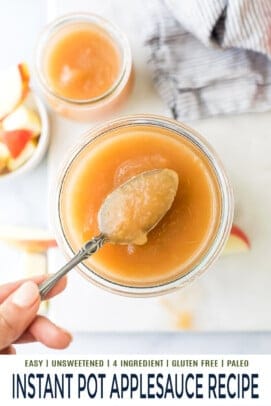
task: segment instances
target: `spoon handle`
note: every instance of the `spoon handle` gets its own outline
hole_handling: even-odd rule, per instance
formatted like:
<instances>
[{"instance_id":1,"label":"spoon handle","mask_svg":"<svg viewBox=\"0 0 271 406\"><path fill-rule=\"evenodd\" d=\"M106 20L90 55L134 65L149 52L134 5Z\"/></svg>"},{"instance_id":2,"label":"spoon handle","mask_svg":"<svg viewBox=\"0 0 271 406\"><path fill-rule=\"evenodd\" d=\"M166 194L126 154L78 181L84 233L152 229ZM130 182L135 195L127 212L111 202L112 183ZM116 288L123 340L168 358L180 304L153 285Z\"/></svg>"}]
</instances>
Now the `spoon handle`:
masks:
<instances>
[{"instance_id":1,"label":"spoon handle","mask_svg":"<svg viewBox=\"0 0 271 406\"><path fill-rule=\"evenodd\" d=\"M58 271L43 282L39 286L39 290L41 298L42 299L46 298L45 297L61 278L77 265L87 258L95 253L103 246L106 241L105 235L101 234L99 236L95 237L86 243L74 257Z\"/></svg>"}]
</instances>

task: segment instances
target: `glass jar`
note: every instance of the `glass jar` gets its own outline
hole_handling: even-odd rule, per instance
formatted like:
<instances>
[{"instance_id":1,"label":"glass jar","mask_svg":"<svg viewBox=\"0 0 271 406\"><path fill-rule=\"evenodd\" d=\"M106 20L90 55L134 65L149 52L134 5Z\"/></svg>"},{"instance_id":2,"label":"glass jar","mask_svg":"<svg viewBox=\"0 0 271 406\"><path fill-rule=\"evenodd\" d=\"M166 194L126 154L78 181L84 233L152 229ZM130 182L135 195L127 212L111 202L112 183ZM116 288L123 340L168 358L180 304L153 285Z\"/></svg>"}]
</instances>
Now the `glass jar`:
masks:
<instances>
[{"instance_id":1,"label":"glass jar","mask_svg":"<svg viewBox=\"0 0 271 406\"><path fill-rule=\"evenodd\" d=\"M151 115L136 115L122 118L108 123L90 130L76 147L68 154L67 159L57 181L56 201L53 208L54 213L56 237L59 245L69 259L74 255L75 251L72 247L68 236L65 230L65 220L62 208L63 200L65 195L64 191L66 182L69 182L70 171L73 171L73 165L77 158L82 157L82 153L88 148L93 148L97 145L106 141L111 137L119 136L113 132L128 128L130 132L131 127L142 128L142 126L147 126L155 130L170 131L177 139L181 138L199 151L209 165L216 180L219 199L219 214L216 215L216 227L204 252L196 259L188 270L184 274L176 276L164 283L144 286L134 286L123 283L118 283L100 274L98 270L93 267L83 263L78 266L79 272L91 282L103 288L115 293L132 296L153 296L167 293L184 286L195 279L211 266L220 254L223 247L228 238L232 226L233 210L233 199L232 190L219 158L215 152L211 147L196 131L182 123L164 117Z\"/></svg>"},{"instance_id":2,"label":"glass jar","mask_svg":"<svg viewBox=\"0 0 271 406\"><path fill-rule=\"evenodd\" d=\"M61 17L55 20L46 26L40 37L36 52L36 58L35 67L38 84L42 91L47 101L54 111L68 118L80 121L87 121L98 120L111 114L123 104L131 91L133 80L132 58L130 48L127 37L115 26L110 22L99 16L94 14L83 13L77 14L73 13ZM95 27L108 37L116 47L120 56L120 67L118 76L110 88L100 95L89 99L75 99L66 97L58 93L49 82L48 75L46 71L46 58L51 46L60 38L83 25L85 27Z\"/></svg>"}]
</instances>

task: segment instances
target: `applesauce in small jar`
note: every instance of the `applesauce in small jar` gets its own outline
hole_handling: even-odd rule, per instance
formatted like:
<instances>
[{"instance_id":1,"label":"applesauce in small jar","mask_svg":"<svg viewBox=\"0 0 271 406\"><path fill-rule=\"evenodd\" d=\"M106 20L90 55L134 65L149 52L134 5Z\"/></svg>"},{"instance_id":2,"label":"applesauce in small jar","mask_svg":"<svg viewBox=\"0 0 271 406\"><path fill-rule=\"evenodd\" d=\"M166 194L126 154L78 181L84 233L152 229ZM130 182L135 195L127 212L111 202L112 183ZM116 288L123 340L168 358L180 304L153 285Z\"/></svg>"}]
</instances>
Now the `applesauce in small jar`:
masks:
<instances>
[{"instance_id":1,"label":"applesauce in small jar","mask_svg":"<svg viewBox=\"0 0 271 406\"><path fill-rule=\"evenodd\" d=\"M115 111L126 99L132 87L132 61L130 48L126 36L116 27L108 21L96 15L95 14L70 14L57 19L47 26L41 35L37 49L36 60L36 71L39 84L50 106L58 113L68 118L80 121L88 121L100 119Z\"/></svg>"}]
</instances>

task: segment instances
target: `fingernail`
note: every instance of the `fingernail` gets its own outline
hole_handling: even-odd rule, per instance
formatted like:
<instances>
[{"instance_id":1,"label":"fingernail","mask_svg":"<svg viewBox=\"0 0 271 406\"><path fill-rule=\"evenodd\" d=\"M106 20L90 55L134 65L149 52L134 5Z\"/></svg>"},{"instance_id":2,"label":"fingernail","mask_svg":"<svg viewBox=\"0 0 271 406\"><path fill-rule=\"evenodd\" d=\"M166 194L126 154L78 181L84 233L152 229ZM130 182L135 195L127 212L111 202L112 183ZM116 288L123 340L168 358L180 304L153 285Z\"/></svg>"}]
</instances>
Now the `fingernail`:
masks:
<instances>
[{"instance_id":1,"label":"fingernail","mask_svg":"<svg viewBox=\"0 0 271 406\"><path fill-rule=\"evenodd\" d=\"M15 292L12 296L12 302L16 305L20 307L26 308L27 307L31 307L39 297L39 293L37 285L33 282L32 281L28 281L28 282L23 283Z\"/></svg>"}]
</instances>

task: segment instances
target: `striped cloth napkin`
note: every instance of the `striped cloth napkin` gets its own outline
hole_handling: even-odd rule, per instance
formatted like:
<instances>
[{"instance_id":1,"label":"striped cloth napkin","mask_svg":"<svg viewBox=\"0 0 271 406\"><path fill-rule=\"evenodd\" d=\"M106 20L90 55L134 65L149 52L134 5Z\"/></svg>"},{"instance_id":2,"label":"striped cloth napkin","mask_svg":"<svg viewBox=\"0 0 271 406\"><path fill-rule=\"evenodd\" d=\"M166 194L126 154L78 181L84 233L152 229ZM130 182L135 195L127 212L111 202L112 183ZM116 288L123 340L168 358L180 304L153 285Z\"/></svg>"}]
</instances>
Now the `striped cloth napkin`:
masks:
<instances>
[{"instance_id":1,"label":"striped cloth napkin","mask_svg":"<svg viewBox=\"0 0 271 406\"><path fill-rule=\"evenodd\" d=\"M149 4L149 20L148 29L144 42L148 52L148 63L151 69L154 82L161 96L171 111L173 117L185 120L191 120L215 115L265 111L271 108L271 32L271 0L152 0Z\"/></svg>"}]
</instances>

